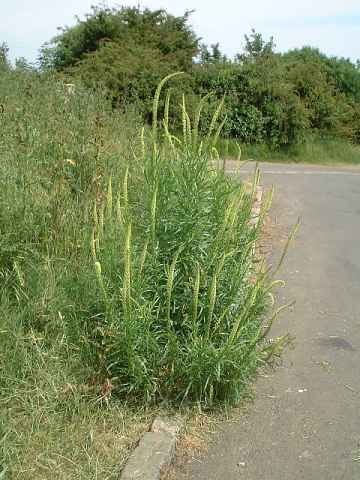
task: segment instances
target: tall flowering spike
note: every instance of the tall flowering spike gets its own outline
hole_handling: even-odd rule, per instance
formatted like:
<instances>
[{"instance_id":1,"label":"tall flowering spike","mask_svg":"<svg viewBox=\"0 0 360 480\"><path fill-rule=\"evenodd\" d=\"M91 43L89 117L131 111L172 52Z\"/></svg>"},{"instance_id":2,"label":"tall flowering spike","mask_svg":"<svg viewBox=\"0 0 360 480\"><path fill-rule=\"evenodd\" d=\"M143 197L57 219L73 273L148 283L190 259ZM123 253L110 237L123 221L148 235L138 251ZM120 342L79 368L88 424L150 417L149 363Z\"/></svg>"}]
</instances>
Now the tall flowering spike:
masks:
<instances>
[{"instance_id":1,"label":"tall flowering spike","mask_svg":"<svg viewBox=\"0 0 360 480\"><path fill-rule=\"evenodd\" d=\"M145 127L142 127L141 132L141 137L140 135L141 143L141 156L144 161L146 156L145 139Z\"/></svg>"},{"instance_id":2,"label":"tall flowering spike","mask_svg":"<svg viewBox=\"0 0 360 480\"><path fill-rule=\"evenodd\" d=\"M125 265L124 269L123 286L123 300L124 310L127 316L131 315L130 314L130 309L131 287L131 249L132 227L130 222L127 227L126 237L125 241L124 250L124 259Z\"/></svg>"},{"instance_id":3,"label":"tall flowering spike","mask_svg":"<svg viewBox=\"0 0 360 480\"><path fill-rule=\"evenodd\" d=\"M110 219L112 215L113 198L112 191L112 177L110 176L109 178L107 192L107 198L106 215L107 219Z\"/></svg>"},{"instance_id":4,"label":"tall flowering spike","mask_svg":"<svg viewBox=\"0 0 360 480\"><path fill-rule=\"evenodd\" d=\"M129 167L127 167L125 173L123 183L123 217L127 218L128 214L128 183L129 171Z\"/></svg>"},{"instance_id":5,"label":"tall flowering spike","mask_svg":"<svg viewBox=\"0 0 360 480\"><path fill-rule=\"evenodd\" d=\"M174 77L183 74L183 72L175 72L165 77L159 84L156 90L153 103L153 114L152 125L153 141L156 145L157 139L157 132L158 112L159 102L162 89L165 83Z\"/></svg>"},{"instance_id":6,"label":"tall flowering spike","mask_svg":"<svg viewBox=\"0 0 360 480\"><path fill-rule=\"evenodd\" d=\"M171 93L171 89L168 89L166 96L165 104L164 117L164 127L167 132L169 129L169 115L170 103Z\"/></svg>"},{"instance_id":7,"label":"tall flowering spike","mask_svg":"<svg viewBox=\"0 0 360 480\"><path fill-rule=\"evenodd\" d=\"M104 231L104 215L105 205L103 202L100 207L99 218L99 233L102 235Z\"/></svg>"},{"instance_id":8,"label":"tall flowering spike","mask_svg":"<svg viewBox=\"0 0 360 480\"><path fill-rule=\"evenodd\" d=\"M117 196L116 207L116 214L117 220L120 225L122 225L124 220L123 217L121 205L121 195L120 190Z\"/></svg>"},{"instance_id":9,"label":"tall flowering spike","mask_svg":"<svg viewBox=\"0 0 360 480\"><path fill-rule=\"evenodd\" d=\"M99 221L98 217L97 208L97 203L95 199L93 207L93 218L94 224L97 229L98 226L98 221Z\"/></svg>"},{"instance_id":10,"label":"tall flowering spike","mask_svg":"<svg viewBox=\"0 0 360 480\"><path fill-rule=\"evenodd\" d=\"M187 141L187 131L188 127L187 120L187 116L186 107L185 96L183 93L182 98L182 118L183 136L183 141L185 145Z\"/></svg>"},{"instance_id":11,"label":"tall flowering spike","mask_svg":"<svg viewBox=\"0 0 360 480\"><path fill-rule=\"evenodd\" d=\"M100 262L96 260L95 265L95 269L96 275L100 289L103 295L104 299L105 302L107 298L107 296L106 291L102 275L102 271Z\"/></svg>"},{"instance_id":12,"label":"tall flowering spike","mask_svg":"<svg viewBox=\"0 0 360 480\"><path fill-rule=\"evenodd\" d=\"M237 159L240 163L242 156L242 151L241 147L239 143L237 143L238 152Z\"/></svg>"},{"instance_id":13,"label":"tall flowering spike","mask_svg":"<svg viewBox=\"0 0 360 480\"><path fill-rule=\"evenodd\" d=\"M201 264L197 263L196 275L195 280L193 294L193 310L192 314L193 320L194 325L195 325L197 320L198 314L198 302L199 298L200 280L200 265Z\"/></svg>"},{"instance_id":14,"label":"tall flowering spike","mask_svg":"<svg viewBox=\"0 0 360 480\"><path fill-rule=\"evenodd\" d=\"M155 241L156 225L156 217L157 203L157 199L158 191L157 186L156 189L154 191L151 203L151 231L153 243Z\"/></svg>"},{"instance_id":15,"label":"tall flowering spike","mask_svg":"<svg viewBox=\"0 0 360 480\"><path fill-rule=\"evenodd\" d=\"M96 230L95 227L92 232L91 241L91 250L92 256L95 262L96 260L96 240L95 236Z\"/></svg>"},{"instance_id":16,"label":"tall flowering spike","mask_svg":"<svg viewBox=\"0 0 360 480\"><path fill-rule=\"evenodd\" d=\"M203 109L206 103L206 102L211 95L213 95L213 92L210 92L203 97L202 97L198 105L195 115L193 130L193 146L197 148L198 138L198 133L201 115ZM200 145L199 149L202 146Z\"/></svg>"},{"instance_id":17,"label":"tall flowering spike","mask_svg":"<svg viewBox=\"0 0 360 480\"><path fill-rule=\"evenodd\" d=\"M223 97L214 113L208 131L206 139L209 140L216 125L218 118L219 117L224 105L225 99L225 97Z\"/></svg>"}]
</instances>

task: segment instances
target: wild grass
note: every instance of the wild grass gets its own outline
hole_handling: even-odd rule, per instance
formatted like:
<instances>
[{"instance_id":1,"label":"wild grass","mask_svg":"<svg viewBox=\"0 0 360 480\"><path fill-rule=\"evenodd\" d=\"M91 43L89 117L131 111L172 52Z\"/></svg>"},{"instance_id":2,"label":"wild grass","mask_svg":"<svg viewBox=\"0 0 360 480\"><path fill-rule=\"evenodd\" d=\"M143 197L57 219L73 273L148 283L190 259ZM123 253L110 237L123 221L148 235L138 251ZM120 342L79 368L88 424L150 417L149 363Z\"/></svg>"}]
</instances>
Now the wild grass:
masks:
<instances>
[{"instance_id":1,"label":"wild grass","mask_svg":"<svg viewBox=\"0 0 360 480\"><path fill-rule=\"evenodd\" d=\"M265 336L278 311L273 309L273 275L252 252L272 198L265 200L257 228L249 223L258 175L251 191L211 166L208 153L221 131L215 120L206 147L199 140L196 124L183 108L183 138L170 134L166 114L161 125L156 104L167 79L160 85L154 104L153 130L144 132L135 114L115 112L104 94L90 92L77 85L71 94L59 80L11 72L0 75L1 115L0 144L0 296L0 474L7 478L78 479L115 478L130 446L147 427L157 409L195 403L202 408L236 402L258 367L286 343L286 336L269 345ZM169 94L165 113L171 106Z\"/></svg>"},{"instance_id":2,"label":"wild grass","mask_svg":"<svg viewBox=\"0 0 360 480\"><path fill-rule=\"evenodd\" d=\"M304 143L285 148L272 149L265 144L253 145L240 144L243 160L267 161L272 162L302 163L332 165L360 165L360 146L343 139L334 137L322 138L315 135L307 138ZM234 159L238 157L239 149L238 143L232 139L219 139L216 146L219 153L222 158L230 158Z\"/></svg>"},{"instance_id":3,"label":"wild grass","mask_svg":"<svg viewBox=\"0 0 360 480\"><path fill-rule=\"evenodd\" d=\"M139 129L136 116L115 113L103 93L91 94L77 85L73 96L61 82L34 75L10 72L0 74L0 123L0 417L0 477L8 479L65 479L117 478L120 465L130 447L148 427L152 413L141 408L133 409L124 402L115 403L107 402L111 391L95 375L94 350L87 340L93 314L92 274L93 264L89 247L94 199L100 198L105 187L104 180L111 174L115 182L138 143L133 140Z\"/></svg>"},{"instance_id":4,"label":"wild grass","mask_svg":"<svg viewBox=\"0 0 360 480\"><path fill-rule=\"evenodd\" d=\"M0 471L6 479L96 479L100 478L117 479L121 465L127 457L129 451L148 427L154 412L140 408L133 409L125 403L105 401L108 393L105 388L81 378L81 367L78 361L78 353L65 334L52 335L32 329L23 329L22 315L16 318L13 311L1 301L1 345L0 446Z\"/></svg>"}]
</instances>

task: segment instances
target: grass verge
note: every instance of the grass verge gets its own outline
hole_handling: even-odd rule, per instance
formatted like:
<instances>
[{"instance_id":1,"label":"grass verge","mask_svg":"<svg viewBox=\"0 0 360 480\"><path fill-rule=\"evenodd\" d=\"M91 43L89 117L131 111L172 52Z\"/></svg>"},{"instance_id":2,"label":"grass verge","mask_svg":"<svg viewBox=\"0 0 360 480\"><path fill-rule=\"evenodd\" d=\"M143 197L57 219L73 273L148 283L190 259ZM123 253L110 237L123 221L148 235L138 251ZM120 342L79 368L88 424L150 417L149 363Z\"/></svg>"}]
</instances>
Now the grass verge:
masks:
<instances>
[{"instance_id":1,"label":"grass verge","mask_svg":"<svg viewBox=\"0 0 360 480\"><path fill-rule=\"evenodd\" d=\"M119 174L125 161L136 147L134 138L139 126L136 115L115 113L102 92L90 93L77 84L74 95L60 81L26 73L2 72L0 78L1 127L0 132L0 404L0 477L6 479L75 479L118 478L119 468L128 451L148 427L156 409L134 408L127 401L109 402L106 383L96 378L91 347L88 343L88 323L91 316L92 294L86 294L93 270L89 245L91 229L89 219L94 199L100 197L103 176Z\"/></svg>"},{"instance_id":2,"label":"grass verge","mask_svg":"<svg viewBox=\"0 0 360 480\"><path fill-rule=\"evenodd\" d=\"M240 145L243 160L248 160L291 163L301 163L331 165L360 165L360 146L351 143L343 139L332 138L322 139L314 137L307 139L304 143L285 148L273 149L265 144L255 145ZM222 139L217 142L217 147L219 154L222 158L237 158L239 153L239 148L236 140L226 140Z\"/></svg>"}]
</instances>

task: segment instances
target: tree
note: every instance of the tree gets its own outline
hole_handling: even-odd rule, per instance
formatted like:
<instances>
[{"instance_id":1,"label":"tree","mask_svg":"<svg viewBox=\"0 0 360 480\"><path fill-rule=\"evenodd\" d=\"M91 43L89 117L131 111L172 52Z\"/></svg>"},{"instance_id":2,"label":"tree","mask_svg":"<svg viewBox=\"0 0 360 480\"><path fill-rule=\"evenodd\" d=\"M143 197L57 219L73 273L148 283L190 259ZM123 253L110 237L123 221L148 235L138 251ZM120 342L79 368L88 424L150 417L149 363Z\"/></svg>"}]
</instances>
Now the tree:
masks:
<instances>
[{"instance_id":1,"label":"tree","mask_svg":"<svg viewBox=\"0 0 360 480\"><path fill-rule=\"evenodd\" d=\"M356 66L346 59L326 56L317 49L309 47L304 47L290 51L282 55L282 60L286 67L287 71L286 75L292 84L297 94L301 99L309 114L311 128L324 134L329 133L357 140L359 128L359 121L358 114L360 95L360 72L357 71Z\"/></svg>"},{"instance_id":2,"label":"tree","mask_svg":"<svg viewBox=\"0 0 360 480\"><path fill-rule=\"evenodd\" d=\"M142 10L138 7L122 7L118 9L100 6L102 7L92 7L92 12L86 16L83 22L78 17L76 26L60 28L61 33L42 47L40 55L40 63L43 68L52 68L58 70L63 70L69 67L74 67L77 63L85 58L87 54L97 51L106 43L113 42L125 48L128 43L153 49L166 58L177 64L178 68L185 71L191 68L193 58L198 53L198 39L188 23L191 12L187 12L182 16L176 17L161 9L154 11L147 9Z\"/></svg>"},{"instance_id":3,"label":"tree","mask_svg":"<svg viewBox=\"0 0 360 480\"><path fill-rule=\"evenodd\" d=\"M16 72L31 73L35 73L36 71L36 67L31 63L26 60L26 58L22 57L17 57L15 60L15 65L14 69Z\"/></svg>"},{"instance_id":4,"label":"tree","mask_svg":"<svg viewBox=\"0 0 360 480\"><path fill-rule=\"evenodd\" d=\"M357 101L360 101L360 71L356 64L352 63L348 58L329 57L319 51L319 49L310 47L304 47L302 48L289 51L283 55L284 60L289 64L294 63L298 64L317 65L317 68L325 74L328 82L335 86L338 91Z\"/></svg>"},{"instance_id":5,"label":"tree","mask_svg":"<svg viewBox=\"0 0 360 480\"><path fill-rule=\"evenodd\" d=\"M269 41L266 42L263 38L261 33L257 33L254 29L252 29L250 35L244 35L245 40L244 53L236 55L236 60L241 63L254 63L267 58L274 55L275 51L275 45L273 37L270 37Z\"/></svg>"},{"instance_id":6,"label":"tree","mask_svg":"<svg viewBox=\"0 0 360 480\"><path fill-rule=\"evenodd\" d=\"M0 44L0 71L3 70L9 70L10 68L10 61L8 56L9 50L8 45L4 42Z\"/></svg>"},{"instance_id":7,"label":"tree","mask_svg":"<svg viewBox=\"0 0 360 480\"><path fill-rule=\"evenodd\" d=\"M206 44L201 44L200 49L199 59L201 65L218 64L225 64L229 62L229 60L226 55L221 52L219 43L210 45L211 51Z\"/></svg>"},{"instance_id":8,"label":"tree","mask_svg":"<svg viewBox=\"0 0 360 480\"><path fill-rule=\"evenodd\" d=\"M84 21L78 19L75 26L62 28L61 33L41 48L40 63L43 70L55 70L74 77L80 77L84 83L91 86L100 84L106 87L116 102L138 101L145 113L149 111L150 102L159 81L170 72L177 71L189 72L192 68L194 57L198 54L199 40L188 23L191 12L187 12L182 16L176 17L163 10L152 11L148 9L142 10L138 7L124 7L116 8L100 7L92 7L92 12L86 16Z\"/></svg>"}]
</instances>

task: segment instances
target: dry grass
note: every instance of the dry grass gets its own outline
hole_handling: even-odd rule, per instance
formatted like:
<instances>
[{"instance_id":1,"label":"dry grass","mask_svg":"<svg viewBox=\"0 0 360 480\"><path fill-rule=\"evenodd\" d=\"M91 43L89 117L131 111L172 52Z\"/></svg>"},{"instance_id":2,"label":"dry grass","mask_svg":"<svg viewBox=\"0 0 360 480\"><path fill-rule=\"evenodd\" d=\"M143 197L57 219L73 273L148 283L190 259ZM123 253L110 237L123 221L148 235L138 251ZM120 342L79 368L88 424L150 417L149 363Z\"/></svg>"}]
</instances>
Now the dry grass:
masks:
<instances>
[{"instance_id":1,"label":"dry grass","mask_svg":"<svg viewBox=\"0 0 360 480\"><path fill-rule=\"evenodd\" d=\"M44 418L17 417L18 423L12 425L19 450L17 454L16 462L13 462L10 478L33 479L68 479L113 479L118 478L120 467L127 457L129 451L146 429L148 425L146 417L139 415L134 416L133 412L114 406L96 415L91 412L87 415L83 412L68 419L61 417L55 413ZM41 426L34 429L34 421L41 422Z\"/></svg>"}]
</instances>

